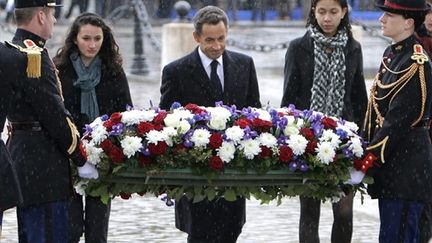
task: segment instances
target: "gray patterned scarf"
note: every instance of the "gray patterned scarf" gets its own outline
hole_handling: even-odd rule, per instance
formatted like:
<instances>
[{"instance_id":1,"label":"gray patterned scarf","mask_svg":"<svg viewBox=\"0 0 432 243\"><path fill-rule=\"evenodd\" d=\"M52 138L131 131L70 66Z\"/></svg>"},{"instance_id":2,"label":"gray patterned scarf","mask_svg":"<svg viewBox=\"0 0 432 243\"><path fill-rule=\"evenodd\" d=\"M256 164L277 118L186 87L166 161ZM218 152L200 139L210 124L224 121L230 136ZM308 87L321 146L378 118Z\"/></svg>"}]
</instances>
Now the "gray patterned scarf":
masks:
<instances>
[{"instance_id":1,"label":"gray patterned scarf","mask_svg":"<svg viewBox=\"0 0 432 243\"><path fill-rule=\"evenodd\" d=\"M343 29L339 30L334 37L327 37L320 31L316 28L308 28L314 41L314 68L313 85L311 89L311 103L310 107L312 110L321 112L327 115L336 116L342 116L343 106L344 106L345 84L345 73L346 67L344 50L348 40L347 32Z\"/></svg>"},{"instance_id":2,"label":"gray patterned scarf","mask_svg":"<svg viewBox=\"0 0 432 243\"><path fill-rule=\"evenodd\" d=\"M86 114L91 121L92 121L99 116L99 111L95 88L99 84L101 76L101 67L102 63L100 57L96 56L89 66L85 67L78 53L74 52L70 54L70 59L75 70L77 74L77 79L73 82L73 86L81 89L81 113Z\"/></svg>"}]
</instances>

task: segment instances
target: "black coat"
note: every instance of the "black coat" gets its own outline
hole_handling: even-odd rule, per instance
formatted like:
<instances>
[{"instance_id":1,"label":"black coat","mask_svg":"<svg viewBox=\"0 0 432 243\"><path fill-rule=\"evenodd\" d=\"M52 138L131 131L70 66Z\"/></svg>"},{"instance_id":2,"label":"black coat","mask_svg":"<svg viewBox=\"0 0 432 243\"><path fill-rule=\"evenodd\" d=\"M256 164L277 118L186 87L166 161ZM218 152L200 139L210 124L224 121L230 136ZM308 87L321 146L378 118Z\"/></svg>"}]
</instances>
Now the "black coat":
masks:
<instances>
[{"instance_id":1,"label":"black coat","mask_svg":"<svg viewBox=\"0 0 432 243\"><path fill-rule=\"evenodd\" d=\"M178 102L184 105L191 103L203 106L215 106L215 102L219 101L209 84L210 80L206 73L199 56L198 49L195 49L192 53L167 65L163 70L162 77L160 107L168 110L173 102ZM239 199L234 202L228 202L222 199L215 202L211 202L205 201L194 204L184 198L176 203L176 227L183 231L195 236L225 234L229 231L234 234L239 234L245 221L245 199ZM224 79L224 84L223 103L229 105L236 105L238 109L249 106L256 107L261 107L259 96L259 91L255 68L252 58L241 54L229 51L225 51L223 55Z\"/></svg>"},{"instance_id":2,"label":"black coat","mask_svg":"<svg viewBox=\"0 0 432 243\"><path fill-rule=\"evenodd\" d=\"M285 56L284 83L283 96L281 106L286 106L293 103L297 108L301 110L310 108L311 98L311 89L313 84L314 64L314 45L309 30L304 36L293 40L290 44ZM349 37L345 51L345 60L346 64L345 79L345 92L343 112L342 118L351 121L358 123L359 128L362 124L367 104L367 93L363 73L363 63L361 45L355 40Z\"/></svg>"},{"instance_id":3,"label":"black coat","mask_svg":"<svg viewBox=\"0 0 432 243\"><path fill-rule=\"evenodd\" d=\"M115 112L125 111L127 105L132 106L132 102L128 82L125 74L123 71L115 75L107 72L102 72L100 83L95 88L100 116L105 114L110 115ZM61 80L65 106L70 112L75 121L79 131L82 133L85 125L92 122L86 115L81 113L80 104L81 106L81 92L79 88L73 86L73 82L76 80L77 76L76 72L71 62L68 62L67 65L60 66L58 67L60 80Z\"/></svg>"},{"instance_id":4,"label":"black coat","mask_svg":"<svg viewBox=\"0 0 432 243\"><path fill-rule=\"evenodd\" d=\"M389 95L384 99L377 101L378 108L385 120L380 128L376 121L376 113L372 110L367 128L367 136L370 141L368 150L378 157L378 162L383 163L380 169L376 167L367 172L374 176L375 183L368 187L368 191L373 198L396 199L415 201L432 201L432 147L428 132L428 120L430 116L431 104L432 75L429 61L423 65L424 69L426 94L424 105L422 103L420 75L418 70L406 83L401 89ZM384 85L393 85L405 72L398 74L393 73L406 69L415 62L412 58L414 45L419 42L412 36L387 48L383 56L383 61L391 71L386 70L382 64L378 78ZM377 97L383 97L387 95L390 89L383 89L378 87L376 91ZM423 119L419 123L413 124L418 118ZM420 112L423 105L424 113Z\"/></svg>"},{"instance_id":5,"label":"black coat","mask_svg":"<svg viewBox=\"0 0 432 243\"><path fill-rule=\"evenodd\" d=\"M3 141L0 138L0 212L13 206L17 205L22 197L15 169L12 161ZM1 89L0 90L0 128L1 130L4 126L6 118L13 95L11 84L11 80L6 79L5 74L8 70L2 68L9 66L4 62L9 62L10 59L6 59L11 55L14 55L14 50L7 47L0 43L0 52L4 58L0 59L0 82Z\"/></svg>"},{"instance_id":6,"label":"black coat","mask_svg":"<svg viewBox=\"0 0 432 243\"><path fill-rule=\"evenodd\" d=\"M26 53L20 51L16 48L8 45L12 52L0 52L1 58L8 61L2 67L5 71L5 78L11 81L13 94L10 108L7 115L8 120L13 124L13 130L8 145L9 150L20 180L24 199L24 206L66 199L71 195L70 157L78 167L86 162L79 150L79 136L73 123L69 113L65 108L60 95L58 82L52 62L46 50L40 51L41 57L41 78L28 78L26 73L28 59ZM42 38L22 29L18 29L12 41L17 46L25 47L24 40L29 39L41 48L46 43Z\"/></svg>"}]
</instances>

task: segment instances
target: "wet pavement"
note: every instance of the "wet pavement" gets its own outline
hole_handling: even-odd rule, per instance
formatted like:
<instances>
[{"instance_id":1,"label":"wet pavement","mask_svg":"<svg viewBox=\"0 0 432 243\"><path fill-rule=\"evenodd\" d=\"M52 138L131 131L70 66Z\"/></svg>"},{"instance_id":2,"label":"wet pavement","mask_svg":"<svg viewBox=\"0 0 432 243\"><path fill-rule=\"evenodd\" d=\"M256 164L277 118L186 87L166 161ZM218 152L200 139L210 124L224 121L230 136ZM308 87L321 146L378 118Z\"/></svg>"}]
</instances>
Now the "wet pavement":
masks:
<instances>
[{"instance_id":1,"label":"wet pavement","mask_svg":"<svg viewBox=\"0 0 432 243\"><path fill-rule=\"evenodd\" d=\"M115 199L112 204L112 210L109 229L109 242L185 242L186 235L175 228L174 223L174 209L167 206L156 198L149 196L141 197L137 196L129 200ZM258 201L254 200L247 201L247 222L239 239L238 243L263 242L277 243L282 242L298 242L298 231L299 203L297 198L286 198L279 207L273 203L269 205L260 205ZM261 95L261 103L273 106L278 106L282 96L284 56L286 49L281 49L266 53L251 51L243 51L236 47L229 47L229 49L242 52L253 57L255 62ZM292 24L280 23L267 23L259 26L246 22L231 27L229 31L230 38L251 44L281 43L289 41L304 34L303 23ZM149 43L145 38L145 54L149 70L149 74L142 76L128 74L129 82L134 105L141 108L149 107L150 101L157 105L159 100L160 68L161 59L160 54ZM376 201L366 198L364 204L360 204L360 199L358 195L355 200L353 242L364 243L377 242L379 219ZM381 55L386 45L384 40L363 33L360 41L363 47L365 74L367 78L371 78L379 64ZM124 59L124 67L128 73L134 56L133 47L133 30L131 21L125 21L113 25L113 29ZM5 212L3 229L0 241L5 243L17 242L15 211L11 210ZM321 211L320 232L321 242L330 242L330 236L332 220L331 204L324 203ZM68 28L68 21L64 21L56 27L54 38L47 43L52 57L61 43ZM0 33L0 40L8 40L13 35L3 29ZM153 28L156 37L160 39L161 26Z\"/></svg>"}]
</instances>

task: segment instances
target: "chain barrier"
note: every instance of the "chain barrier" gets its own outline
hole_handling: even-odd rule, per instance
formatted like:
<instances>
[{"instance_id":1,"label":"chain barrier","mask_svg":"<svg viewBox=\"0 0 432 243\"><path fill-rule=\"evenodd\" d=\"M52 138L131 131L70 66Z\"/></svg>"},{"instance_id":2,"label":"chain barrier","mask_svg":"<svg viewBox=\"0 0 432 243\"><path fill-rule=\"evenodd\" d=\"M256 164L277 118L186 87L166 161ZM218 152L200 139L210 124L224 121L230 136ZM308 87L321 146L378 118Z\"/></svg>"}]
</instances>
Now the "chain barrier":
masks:
<instances>
[{"instance_id":1,"label":"chain barrier","mask_svg":"<svg viewBox=\"0 0 432 243\"><path fill-rule=\"evenodd\" d=\"M126 16L133 16L131 13L134 11L136 11L138 19L141 24L141 28L143 28L143 32L145 36L149 39L152 45L157 51L161 51L161 42L155 35L149 20L149 16L145 4L142 2L144 1L136 0L132 2L132 6L128 5L123 5L118 7L111 12L106 18L109 21L113 23L122 18Z\"/></svg>"},{"instance_id":2,"label":"chain barrier","mask_svg":"<svg viewBox=\"0 0 432 243\"><path fill-rule=\"evenodd\" d=\"M226 45L232 46L242 50L248 50L266 53L270 52L274 50L280 50L287 49L289 45L290 41L280 43L276 44L250 44L243 42L237 41L233 39L227 39Z\"/></svg>"}]
</instances>

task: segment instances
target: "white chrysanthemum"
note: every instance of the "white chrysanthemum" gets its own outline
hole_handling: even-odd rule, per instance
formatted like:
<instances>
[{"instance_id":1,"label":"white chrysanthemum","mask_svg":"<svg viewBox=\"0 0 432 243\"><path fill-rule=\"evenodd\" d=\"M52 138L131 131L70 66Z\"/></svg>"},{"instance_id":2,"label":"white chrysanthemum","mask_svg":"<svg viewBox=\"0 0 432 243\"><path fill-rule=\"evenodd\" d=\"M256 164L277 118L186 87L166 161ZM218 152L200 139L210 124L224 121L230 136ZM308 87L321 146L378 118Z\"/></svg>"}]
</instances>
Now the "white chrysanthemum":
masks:
<instances>
[{"instance_id":1,"label":"white chrysanthemum","mask_svg":"<svg viewBox=\"0 0 432 243\"><path fill-rule=\"evenodd\" d=\"M185 120L181 120L179 125L178 130L179 134L181 134L182 135L187 133L191 128L191 126L189 122Z\"/></svg>"},{"instance_id":2,"label":"white chrysanthemum","mask_svg":"<svg viewBox=\"0 0 432 243\"><path fill-rule=\"evenodd\" d=\"M209 137L210 139L211 134L208 130L204 129L196 129L190 139L194 144L194 146L199 147L206 147L210 141Z\"/></svg>"},{"instance_id":3,"label":"white chrysanthemum","mask_svg":"<svg viewBox=\"0 0 432 243\"><path fill-rule=\"evenodd\" d=\"M261 145L271 148L276 145L277 141L276 137L275 136L271 134L266 132L267 133L262 133L258 138L259 141Z\"/></svg>"},{"instance_id":4,"label":"white chrysanthemum","mask_svg":"<svg viewBox=\"0 0 432 243\"><path fill-rule=\"evenodd\" d=\"M221 146L217 150L217 154L223 161L227 163L231 161L234 157L236 150L234 143L230 142L224 141Z\"/></svg>"},{"instance_id":5,"label":"white chrysanthemum","mask_svg":"<svg viewBox=\"0 0 432 243\"><path fill-rule=\"evenodd\" d=\"M173 145L173 141L172 138L176 136L177 136L177 130L171 127L164 127L162 131L163 136L167 139L165 140L168 145L168 146L172 146Z\"/></svg>"},{"instance_id":6,"label":"white chrysanthemum","mask_svg":"<svg viewBox=\"0 0 432 243\"><path fill-rule=\"evenodd\" d=\"M247 139L249 140L244 140L240 142L240 147L243 151L244 156L248 159L250 160L252 159L261 152L261 149L259 141L252 139Z\"/></svg>"},{"instance_id":7,"label":"white chrysanthemum","mask_svg":"<svg viewBox=\"0 0 432 243\"><path fill-rule=\"evenodd\" d=\"M323 143L319 143L316 149L317 155L317 157L322 163L327 164L332 163L335 155L336 154L334 149L330 142L321 142Z\"/></svg>"},{"instance_id":8,"label":"white chrysanthemum","mask_svg":"<svg viewBox=\"0 0 432 243\"><path fill-rule=\"evenodd\" d=\"M95 146L96 145L92 142L88 143L84 143L84 147L86 152L88 162L94 165L97 165L101 160L101 154L103 151L103 149Z\"/></svg>"},{"instance_id":9,"label":"white chrysanthemum","mask_svg":"<svg viewBox=\"0 0 432 243\"><path fill-rule=\"evenodd\" d=\"M94 127L93 126L93 130L91 133L92 141L97 145L98 145L104 140L108 137L108 133L106 129L103 125L98 125Z\"/></svg>"},{"instance_id":10,"label":"white chrysanthemum","mask_svg":"<svg viewBox=\"0 0 432 243\"><path fill-rule=\"evenodd\" d=\"M103 124L103 122L100 117L97 117L93 122L89 124L91 128L92 127L93 128L100 125L101 127Z\"/></svg>"},{"instance_id":11,"label":"white chrysanthemum","mask_svg":"<svg viewBox=\"0 0 432 243\"><path fill-rule=\"evenodd\" d=\"M341 129L347 132L348 136L351 136L355 134L359 129L358 125L356 123L352 122L345 121L343 125L339 123L337 128L340 129Z\"/></svg>"},{"instance_id":12,"label":"white chrysanthemum","mask_svg":"<svg viewBox=\"0 0 432 243\"><path fill-rule=\"evenodd\" d=\"M253 108L253 111L258 113L258 118L263 119L261 120L272 121L270 113L268 111L261 109Z\"/></svg>"},{"instance_id":13,"label":"white chrysanthemum","mask_svg":"<svg viewBox=\"0 0 432 243\"><path fill-rule=\"evenodd\" d=\"M134 110L126 111L122 113L122 118L121 120L124 124L129 125L139 124L141 122L148 121L152 121L157 114L154 110L150 109L152 110Z\"/></svg>"},{"instance_id":14,"label":"white chrysanthemum","mask_svg":"<svg viewBox=\"0 0 432 243\"><path fill-rule=\"evenodd\" d=\"M236 144L237 143L243 138L244 134L244 133L243 129L238 126L232 126L234 127L227 128L225 132L226 138L232 141Z\"/></svg>"},{"instance_id":15,"label":"white chrysanthemum","mask_svg":"<svg viewBox=\"0 0 432 243\"><path fill-rule=\"evenodd\" d=\"M166 139L165 134L164 134L160 131L152 130L147 133L147 139L148 143L151 143L156 144L161 141L165 141Z\"/></svg>"},{"instance_id":16,"label":"white chrysanthemum","mask_svg":"<svg viewBox=\"0 0 432 243\"><path fill-rule=\"evenodd\" d=\"M82 180L80 181L76 184L74 186L76 192L80 195L84 196L86 195L85 191L87 187L88 183L88 181Z\"/></svg>"},{"instance_id":17,"label":"white chrysanthemum","mask_svg":"<svg viewBox=\"0 0 432 243\"><path fill-rule=\"evenodd\" d=\"M289 137L288 145L292 150L295 155L301 155L305 152L308 142L308 140L304 137L301 135L293 135Z\"/></svg>"},{"instance_id":18,"label":"white chrysanthemum","mask_svg":"<svg viewBox=\"0 0 432 243\"><path fill-rule=\"evenodd\" d=\"M341 142L340 137L331 130L329 129L325 130L324 130L322 135L319 140L321 142L330 142L333 148L338 148L338 147Z\"/></svg>"},{"instance_id":19,"label":"white chrysanthemum","mask_svg":"<svg viewBox=\"0 0 432 243\"><path fill-rule=\"evenodd\" d=\"M132 157L136 152L138 152L141 147L142 149L142 139L141 137L131 136L125 136L125 138L120 142L123 149L123 151L124 155L128 158Z\"/></svg>"},{"instance_id":20,"label":"white chrysanthemum","mask_svg":"<svg viewBox=\"0 0 432 243\"><path fill-rule=\"evenodd\" d=\"M362 156L364 152L360 138L356 136L357 137L353 137L350 139L350 143L349 148L353 153L356 157L360 157Z\"/></svg>"}]
</instances>

